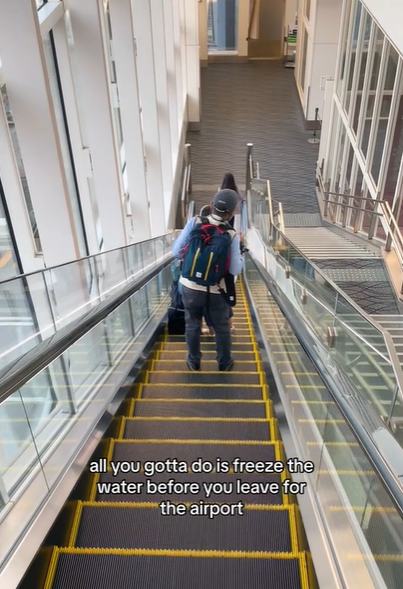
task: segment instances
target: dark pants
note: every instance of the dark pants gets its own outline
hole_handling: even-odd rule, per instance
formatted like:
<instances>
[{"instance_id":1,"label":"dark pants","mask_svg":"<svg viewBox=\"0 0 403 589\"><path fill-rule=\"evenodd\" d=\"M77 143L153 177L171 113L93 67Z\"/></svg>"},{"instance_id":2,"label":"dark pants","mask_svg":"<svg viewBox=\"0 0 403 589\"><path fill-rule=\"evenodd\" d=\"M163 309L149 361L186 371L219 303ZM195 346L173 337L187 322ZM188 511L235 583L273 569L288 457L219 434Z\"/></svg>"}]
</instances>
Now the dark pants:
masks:
<instances>
[{"instance_id":1,"label":"dark pants","mask_svg":"<svg viewBox=\"0 0 403 589\"><path fill-rule=\"evenodd\" d=\"M211 318L210 314L207 312L204 316L205 321L207 326L210 327L214 328L214 325ZM229 316L230 320L232 318L234 314L232 309L233 308L229 307Z\"/></svg>"},{"instance_id":2,"label":"dark pants","mask_svg":"<svg viewBox=\"0 0 403 589\"><path fill-rule=\"evenodd\" d=\"M186 332L186 340L189 360L196 363L200 362L201 358L200 343L202 317L208 314L214 326L216 342L217 362L224 365L229 364L232 358L231 353L231 339L229 321L230 308L222 295L218 294L210 294L208 304L207 303L207 292L190 289L182 285L182 297L185 310Z\"/></svg>"}]
</instances>

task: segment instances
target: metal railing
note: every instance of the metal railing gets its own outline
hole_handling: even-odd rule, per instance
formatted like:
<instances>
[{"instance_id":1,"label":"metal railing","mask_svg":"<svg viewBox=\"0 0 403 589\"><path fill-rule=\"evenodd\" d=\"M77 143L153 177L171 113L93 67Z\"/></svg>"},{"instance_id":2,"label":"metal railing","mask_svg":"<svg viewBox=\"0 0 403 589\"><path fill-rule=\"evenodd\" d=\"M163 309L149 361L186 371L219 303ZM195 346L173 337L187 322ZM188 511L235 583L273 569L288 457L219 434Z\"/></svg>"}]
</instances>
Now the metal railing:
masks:
<instances>
[{"instance_id":1,"label":"metal railing","mask_svg":"<svg viewBox=\"0 0 403 589\"><path fill-rule=\"evenodd\" d=\"M184 152L184 161L182 181L181 190L181 215L183 224L185 224L188 217L188 209L190 202L190 198L189 198L192 193L192 181L191 176L192 172L191 155L191 144L186 144Z\"/></svg>"},{"instance_id":2,"label":"metal railing","mask_svg":"<svg viewBox=\"0 0 403 589\"><path fill-rule=\"evenodd\" d=\"M324 183L320 168L317 174L319 184L319 188L324 202L324 217L329 216L333 224L337 222L337 216L340 216L341 227L346 228L347 211L351 209L354 220L352 224L354 233L358 233L360 222L360 218L364 215L370 216L370 222L367 235L368 239L372 239L374 235L375 229L376 218L383 219L386 225L385 251L391 251L392 244L400 265L403 271L403 236L399 227L395 216L388 202L379 198L375 199L347 193L343 194L327 190L327 185ZM403 276L400 290L400 294L403 295Z\"/></svg>"},{"instance_id":3,"label":"metal railing","mask_svg":"<svg viewBox=\"0 0 403 589\"><path fill-rule=\"evenodd\" d=\"M368 315L313 263L289 240L284 232L276 223L272 204L270 207L269 186L266 181L251 178L248 199L249 225L257 229L266 247L277 254L277 266L281 259L287 277L291 276L290 257L299 261L299 265L305 269L305 284L299 284L302 299L306 302L307 294L313 301L317 298L314 290L309 291L313 286L313 281L309 282L307 278L309 272L313 273L330 289L325 292L319 291L322 298L320 305L322 309L326 309L326 313L335 315L332 323L336 322L337 308L341 306L338 302L339 300L348 309L352 317L359 318L376 332L382 336L388 361L392 369L394 382L390 406L384 418L386 424L392 431L396 431L396 423L393 417L397 401L403 406L403 373L392 337L388 332ZM369 351L374 347L365 339L361 333L358 338ZM351 325L345 325L352 337L356 338L357 334ZM248 157L252 160L252 146L248 144ZM331 304L327 303L330 292ZM381 358L385 355L379 354L377 358ZM342 318L337 317L339 324ZM258 187L254 191L254 185ZM335 309L334 314L331 305Z\"/></svg>"}]
</instances>

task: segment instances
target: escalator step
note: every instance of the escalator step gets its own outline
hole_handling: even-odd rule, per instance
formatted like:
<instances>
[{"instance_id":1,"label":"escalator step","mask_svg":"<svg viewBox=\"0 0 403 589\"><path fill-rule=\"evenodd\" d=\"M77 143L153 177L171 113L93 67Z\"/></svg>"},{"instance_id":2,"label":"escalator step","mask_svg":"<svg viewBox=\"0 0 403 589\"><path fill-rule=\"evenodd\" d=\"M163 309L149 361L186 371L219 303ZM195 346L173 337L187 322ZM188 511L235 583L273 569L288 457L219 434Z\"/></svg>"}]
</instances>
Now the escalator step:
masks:
<instances>
[{"instance_id":1,"label":"escalator step","mask_svg":"<svg viewBox=\"0 0 403 589\"><path fill-rule=\"evenodd\" d=\"M259 373L253 372L238 372L235 365L233 372L200 372L186 371L148 372L148 380L147 384L164 383L179 384L177 383L188 384L211 385L229 384L236 385L257 385L261 384L261 377Z\"/></svg>"},{"instance_id":2,"label":"escalator step","mask_svg":"<svg viewBox=\"0 0 403 589\"><path fill-rule=\"evenodd\" d=\"M84 506L76 540L76 547L136 549L209 550L253 552L257 551L272 552L292 552L290 525L290 511L287 507L283 509L243 510L242 516L237 513L232 516L218 515L212 518L187 514L180 516L163 516L158 507L110 507ZM221 496L220 501L227 502L226 496ZM194 504L192 495L187 501ZM173 499L167 495L166 499Z\"/></svg>"},{"instance_id":3,"label":"escalator step","mask_svg":"<svg viewBox=\"0 0 403 589\"><path fill-rule=\"evenodd\" d=\"M126 425L123 437L127 439L136 439L143 440L148 438L152 439L177 440L196 440L200 439L211 440L245 440L256 441L260 440L267 441L271 440L271 422L267 421L263 422L221 421L200 421L188 420L184 421L172 420L158 420L149 419L145 420L134 418L127 418Z\"/></svg>"},{"instance_id":4,"label":"escalator step","mask_svg":"<svg viewBox=\"0 0 403 589\"><path fill-rule=\"evenodd\" d=\"M245 333L245 332L241 335L236 333L231 336L232 343L249 343L251 338L250 333ZM185 343L185 335L168 335L165 341L172 343L177 343L181 342ZM207 343L208 342L215 344L215 336L207 335L201 337L202 341Z\"/></svg>"},{"instance_id":5,"label":"escalator step","mask_svg":"<svg viewBox=\"0 0 403 589\"><path fill-rule=\"evenodd\" d=\"M268 587L268 578L271 586L277 589L298 589L302 587L300 571L304 570L299 556L287 558L234 558L184 557L107 554L76 553L62 552L59 557L58 564L52 589L87 589L91 588L104 589L126 589L130 588L143 589L164 589L181 588L203 589L215 587L222 589L262 589Z\"/></svg>"},{"instance_id":6,"label":"escalator step","mask_svg":"<svg viewBox=\"0 0 403 589\"><path fill-rule=\"evenodd\" d=\"M186 344L184 340L179 341L164 341L163 344L164 351L173 350L182 350L186 355L187 349ZM243 338L243 342L232 342L232 349L235 351L247 351L254 352L254 346L247 338ZM205 351L216 351L216 346L215 341L208 341L205 339L201 340L201 344L200 348L202 352Z\"/></svg>"},{"instance_id":7,"label":"escalator step","mask_svg":"<svg viewBox=\"0 0 403 589\"><path fill-rule=\"evenodd\" d=\"M115 442L113 456L113 461L130 461L134 460L143 462L150 461L164 461L175 458L178 460L185 460L188 464L202 457L206 461L211 461L215 464L217 457L223 460L231 462L238 457L244 461L273 461L282 459L277 454L278 442L273 442L252 444L254 443L241 443L229 444L217 442L213 443L191 443L183 444L179 443L153 442Z\"/></svg>"},{"instance_id":8,"label":"escalator step","mask_svg":"<svg viewBox=\"0 0 403 589\"><path fill-rule=\"evenodd\" d=\"M159 352L159 360L178 360L185 361L186 355L182 350L163 350ZM241 361L255 361L255 352L239 351L234 350L232 353L234 358L236 362ZM215 360L216 356L216 350L204 350L202 359L203 363L207 360Z\"/></svg>"},{"instance_id":9,"label":"escalator step","mask_svg":"<svg viewBox=\"0 0 403 589\"><path fill-rule=\"evenodd\" d=\"M183 370L187 372L188 368L186 362L186 357L176 360L155 360L153 367L153 371L166 371L170 370L177 371ZM259 369L256 361L250 361L246 362L237 358L236 359L236 369L240 371L255 372ZM218 366L216 359L208 359L203 356L201 363L201 371L218 371Z\"/></svg>"},{"instance_id":10,"label":"escalator step","mask_svg":"<svg viewBox=\"0 0 403 589\"><path fill-rule=\"evenodd\" d=\"M233 400L262 400L263 396L263 388L259 385L250 386L246 388L242 386L208 386L199 385L195 386L177 385L173 384L168 386L163 384L147 384L141 386L141 397L145 399L155 398L180 399L212 399Z\"/></svg>"},{"instance_id":11,"label":"escalator step","mask_svg":"<svg viewBox=\"0 0 403 589\"><path fill-rule=\"evenodd\" d=\"M135 402L134 413L134 417L169 417L173 416L182 417L218 417L235 418L239 417L246 418L266 418L266 404L263 402L259 403L241 402L227 402L223 403L217 402L173 402L143 401L139 400Z\"/></svg>"},{"instance_id":12,"label":"escalator step","mask_svg":"<svg viewBox=\"0 0 403 589\"><path fill-rule=\"evenodd\" d=\"M97 501L108 502L137 502L158 503L167 499L177 502L192 502L202 500L208 502L235 502L242 501L246 504L263 505L283 505L282 492L277 492L274 486L269 486L269 492L257 493L243 493L237 494L234 487L231 493L225 495L221 494L211 494L211 498L207 499L203 487L203 483L231 483L235 486L237 478L247 483L259 483L277 485L277 489L281 490L281 474L247 474L205 473L199 474L191 473L155 474L151 480L156 483L167 483L171 478L180 483L197 482L200 486L200 492L194 495L184 494L177 494L170 496L159 493L147 493L145 486L141 487L139 493L127 491L131 489L124 489L119 485L123 481L130 483L146 483L147 476L143 472L137 473L118 473L116 476L111 472L101 474L97 488Z\"/></svg>"}]
</instances>

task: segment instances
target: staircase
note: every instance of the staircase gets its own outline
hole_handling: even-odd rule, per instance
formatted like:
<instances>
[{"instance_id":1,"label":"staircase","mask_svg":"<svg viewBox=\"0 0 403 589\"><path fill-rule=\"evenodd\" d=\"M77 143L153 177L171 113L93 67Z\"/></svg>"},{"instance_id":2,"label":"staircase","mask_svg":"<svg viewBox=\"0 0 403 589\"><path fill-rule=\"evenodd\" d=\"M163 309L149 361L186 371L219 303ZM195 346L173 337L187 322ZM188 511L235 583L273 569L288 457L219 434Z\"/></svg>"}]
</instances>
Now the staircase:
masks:
<instances>
[{"instance_id":1,"label":"staircase","mask_svg":"<svg viewBox=\"0 0 403 589\"><path fill-rule=\"evenodd\" d=\"M359 245L348 237L344 237L324 227L287 227L285 234L297 248L307 257L313 260L346 259L373 259L380 258L381 254L363 246Z\"/></svg>"}]
</instances>

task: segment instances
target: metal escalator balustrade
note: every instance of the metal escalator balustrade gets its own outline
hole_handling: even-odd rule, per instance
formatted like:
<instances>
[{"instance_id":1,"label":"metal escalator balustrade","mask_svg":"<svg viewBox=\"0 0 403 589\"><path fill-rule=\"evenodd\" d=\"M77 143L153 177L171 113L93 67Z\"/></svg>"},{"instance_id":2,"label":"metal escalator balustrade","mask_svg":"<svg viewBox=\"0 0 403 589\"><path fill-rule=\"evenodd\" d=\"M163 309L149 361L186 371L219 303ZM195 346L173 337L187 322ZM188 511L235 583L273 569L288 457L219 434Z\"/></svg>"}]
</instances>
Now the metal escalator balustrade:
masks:
<instances>
[{"instance_id":1,"label":"metal escalator balustrade","mask_svg":"<svg viewBox=\"0 0 403 589\"><path fill-rule=\"evenodd\" d=\"M275 410L280 407L287 420L279 421L280 433L285 441L286 455L297 455L302 461L311 460L315 465L315 471L309 478L308 487L311 491L312 502L317 508L319 526L322 523L343 582L346 587L362 586L399 589L403 582L403 532L402 489L395 485L393 499L385 481L390 474L380 473L368 450L368 441L358 437L359 429L351 415L354 405L345 405L354 394L350 383L348 393L334 373L327 379L318 373L318 367L321 363L319 351L312 338L307 337L307 326L296 335L290 325L289 321L300 327L291 309L282 296L282 312L277 303L279 299L273 297L268 287L273 287L263 269L248 259L246 265L246 283L253 305L252 312L260 329L277 386L279 397L275 396L273 400ZM317 527L306 529L319 582L324 578L320 576L321 561L327 557L315 548L319 534ZM305 495L298 497L305 524L315 517L315 510L307 511ZM380 423L373 424L370 416L364 411L359 417L368 433L379 427ZM379 448L372 444L372 452L379 452ZM400 497L400 507L393 501ZM346 403L339 402L346 394ZM324 587L329 584L325 574ZM286 440L291 436L292 445Z\"/></svg>"},{"instance_id":2,"label":"metal escalator balustrade","mask_svg":"<svg viewBox=\"0 0 403 589\"><path fill-rule=\"evenodd\" d=\"M99 428L105 413L114 412L124 393L124 385L131 382L130 375L131 368L141 356L148 341L166 314L172 282L171 255L165 260L145 271L117 295L101 302L86 315L58 331L50 340L40 343L24 357L2 372L0 382L0 530L0 585L9 588L17 586L20 576L37 550L38 544L43 540L54 513L63 506L81 471L75 463L89 457L98 442Z\"/></svg>"},{"instance_id":3,"label":"metal escalator balustrade","mask_svg":"<svg viewBox=\"0 0 403 589\"><path fill-rule=\"evenodd\" d=\"M291 477L286 468L280 473L236 473L233 460L286 462L242 285L238 283L237 304L234 317L236 332L233 345L235 364L233 372L219 373L215 359L214 338L203 336L201 373L189 372L186 365L186 345L183 337L164 335L156 345L129 397L122 406L121 416L116 418L97 457L107 457L108 472L90 474L89 467L79 486L83 491L79 500L67 508L72 515L68 540L53 549L44 589L85 589L135 586L139 588L190 587L266 587L269 580L275 587L312 589L316 586L310 556L307 552L296 497L282 490L282 483ZM189 465L201 458L216 465L212 472L199 474L192 471L170 474L164 472L146 476L148 460L160 464L174 458ZM225 510L225 504L235 504L244 503L243 515L207 515L193 515L189 513L192 504L214 504ZM163 516L159 504L167 500L186 505L185 515ZM147 493L147 478L158 486L173 479L182 486L175 495L167 495L161 487ZM137 489L143 483L142 493L104 493L105 488L123 481ZM111 462L135 461L143 467L139 472L112 472ZM217 472L217 458L232 465L229 472ZM198 483L199 491L192 494L186 492L185 483ZM203 485L216 484L215 491L208 497ZM249 494L253 482L262 485ZM273 492L267 492L267 484L276 485ZM245 487L237 489L237 480L241 480ZM224 484L228 493L219 492Z\"/></svg>"},{"instance_id":4,"label":"metal escalator balustrade","mask_svg":"<svg viewBox=\"0 0 403 589\"><path fill-rule=\"evenodd\" d=\"M268 183L260 179L251 179L249 186L249 216L251 227L247 238L254 243L270 274L281 290L293 303L294 307L320 339L325 343L327 351L345 374L368 401L394 434L399 444L403 447L403 436L398 426L401 422L403 415L403 373L391 335L363 311L332 282L325 274L288 240L281 229L281 223L276 221L273 214L273 206Z\"/></svg>"}]
</instances>

